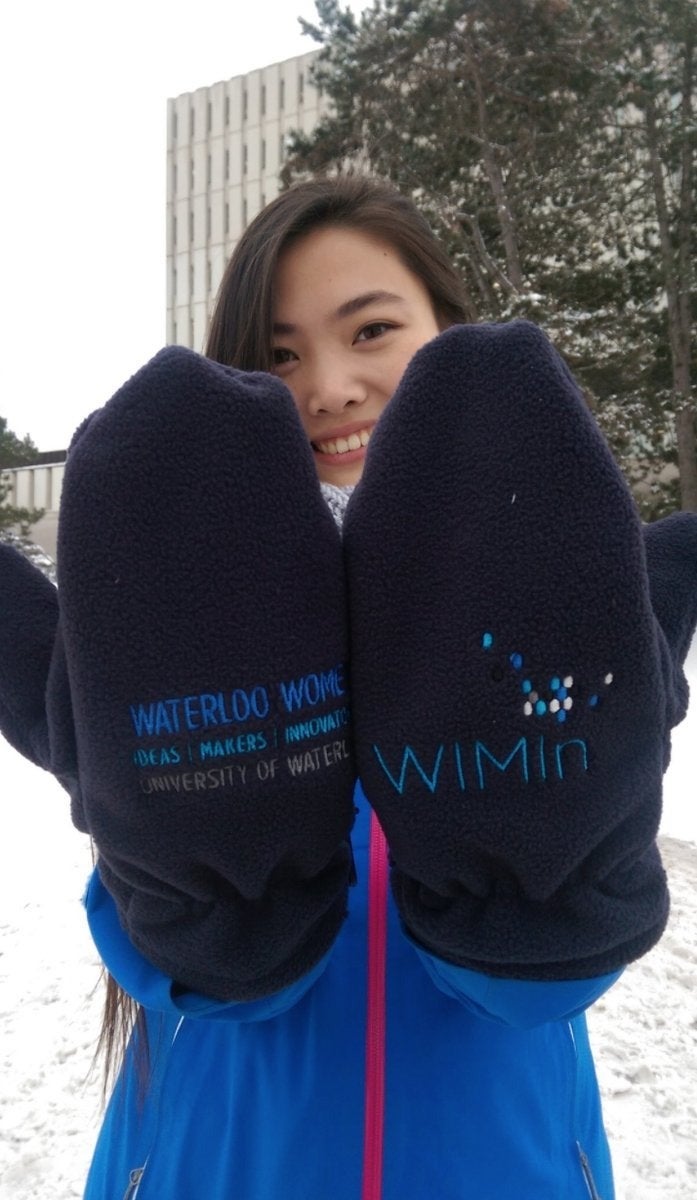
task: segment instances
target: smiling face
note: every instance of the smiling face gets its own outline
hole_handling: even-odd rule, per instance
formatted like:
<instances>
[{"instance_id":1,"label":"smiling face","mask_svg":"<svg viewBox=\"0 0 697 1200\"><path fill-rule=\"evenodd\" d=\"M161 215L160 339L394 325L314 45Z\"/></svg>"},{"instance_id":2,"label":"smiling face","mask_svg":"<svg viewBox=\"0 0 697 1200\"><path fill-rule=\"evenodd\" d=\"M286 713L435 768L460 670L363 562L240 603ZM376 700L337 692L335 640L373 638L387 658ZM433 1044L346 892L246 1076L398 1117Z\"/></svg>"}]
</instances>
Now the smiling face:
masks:
<instances>
[{"instance_id":1,"label":"smiling face","mask_svg":"<svg viewBox=\"0 0 697 1200\"><path fill-rule=\"evenodd\" d=\"M292 243L280 256L275 280L273 318L273 370L290 389L314 453L319 479L338 485L355 484L361 477L369 436L415 352L440 332L429 294L419 279L404 266L393 246L350 228L329 226L312 231Z\"/></svg>"}]
</instances>

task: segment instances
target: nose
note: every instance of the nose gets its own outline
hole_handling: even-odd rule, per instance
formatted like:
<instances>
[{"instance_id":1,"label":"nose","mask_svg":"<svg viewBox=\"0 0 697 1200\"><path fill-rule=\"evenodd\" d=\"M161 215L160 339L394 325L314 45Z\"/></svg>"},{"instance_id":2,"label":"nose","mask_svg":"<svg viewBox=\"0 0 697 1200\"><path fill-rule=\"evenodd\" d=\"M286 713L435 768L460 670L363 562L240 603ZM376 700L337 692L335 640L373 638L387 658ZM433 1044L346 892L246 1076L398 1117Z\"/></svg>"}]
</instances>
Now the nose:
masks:
<instances>
[{"instance_id":1,"label":"nose","mask_svg":"<svg viewBox=\"0 0 697 1200\"><path fill-rule=\"evenodd\" d=\"M361 405L367 398L367 390L364 384L339 360L332 356L312 365L306 379L306 402L308 411L313 417L324 413L338 414L349 408Z\"/></svg>"}]
</instances>

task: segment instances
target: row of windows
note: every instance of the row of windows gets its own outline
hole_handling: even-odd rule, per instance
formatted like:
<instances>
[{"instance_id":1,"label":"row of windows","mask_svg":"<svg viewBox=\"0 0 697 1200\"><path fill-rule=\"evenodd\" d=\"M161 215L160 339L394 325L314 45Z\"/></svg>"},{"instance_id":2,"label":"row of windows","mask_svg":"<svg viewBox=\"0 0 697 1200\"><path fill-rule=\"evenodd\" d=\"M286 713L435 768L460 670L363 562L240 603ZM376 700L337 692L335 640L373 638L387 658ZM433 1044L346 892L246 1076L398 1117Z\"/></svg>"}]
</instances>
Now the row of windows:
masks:
<instances>
[{"instance_id":1,"label":"row of windows","mask_svg":"<svg viewBox=\"0 0 697 1200\"><path fill-rule=\"evenodd\" d=\"M213 270L211 260L206 260L205 285L206 294L210 296L213 289ZM189 301L193 298L195 291L195 272L193 264L188 267ZM175 266L172 271L172 282L174 302L176 305L178 271ZM244 204L244 215L245 225L247 220L246 203ZM262 207L264 202L262 199Z\"/></svg>"},{"instance_id":2,"label":"row of windows","mask_svg":"<svg viewBox=\"0 0 697 1200\"><path fill-rule=\"evenodd\" d=\"M229 235L231 224L230 219L231 215L230 204L227 200L224 205L224 218L223 225L225 235ZM212 212L210 204L206 209L205 226L205 234L206 240L210 240L212 227ZM190 211L188 215L188 233L190 242L194 242L196 231L194 211ZM244 229L248 222L248 208L247 199L243 197L241 201L241 209L242 225ZM172 242L175 247L178 243L178 224L177 217L173 215L172 224ZM266 204L266 195L262 192L260 198L260 208L264 208ZM176 269L174 275L174 286L176 291Z\"/></svg>"},{"instance_id":3,"label":"row of windows","mask_svg":"<svg viewBox=\"0 0 697 1200\"><path fill-rule=\"evenodd\" d=\"M184 343L193 349L194 346L195 330L193 316L188 320L188 340ZM179 334L184 332L183 328L184 322L182 322L178 325L177 321L175 320L172 327L172 344L178 344Z\"/></svg>"},{"instance_id":4,"label":"row of windows","mask_svg":"<svg viewBox=\"0 0 697 1200\"><path fill-rule=\"evenodd\" d=\"M305 96L304 73L300 72L298 76L298 82L297 101L299 106L303 105ZM266 85L262 83L260 91L260 112L263 117L267 112L267 92ZM231 114L231 97L226 94L224 106L224 125L229 127ZM194 106L191 106L189 112L189 139L195 137L195 127L196 115ZM242 91L242 120L247 121L249 104L247 87ZM206 110L206 132L211 133L213 116L212 101L208 100ZM285 79L281 78L279 85L279 108L281 112L285 107ZM179 135L178 129L179 123L177 111L173 115L173 123L172 128L173 138L177 139Z\"/></svg>"},{"instance_id":5,"label":"row of windows","mask_svg":"<svg viewBox=\"0 0 697 1200\"><path fill-rule=\"evenodd\" d=\"M260 145L260 170L265 171L267 164L267 140L262 137ZM177 165L175 162L172 167L172 193L175 197L179 192L179 174ZM192 193L196 191L195 166L192 158L189 164L189 192ZM241 168L242 175L246 175L248 171L248 146L246 142L242 146ZM230 176L230 150L226 148L224 154L224 179L229 182ZM212 180L212 156L208 153L206 164L206 186L210 188ZM285 134L281 134L279 140L279 162L283 162L285 153Z\"/></svg>"},{"instance_id":6,"label":"row of windows","mask_svg":"<svg viewBox=\"0 0 697 1200\"><path fill-rule=\"evenodd\" d=\"M209 259L206 264L206 293L210 295L213 286L212 277L212 265ZM193 297L195 289L194 267L192 264L189 269L189 298ZM173 271L173 294L176 298L177 276L176 267Z\"/></svg>"},{"instance_id":7,"label":"row of windows","mask_svg":"<svg viewBox=\"0 0 697 1200\"><path fill-rule=\"evenodd\" d=\"M184 329L187 323L186 318L182 319L178 323L176 319L172 322L172 343L177 344L184 333ZM189 335L188 340L185 344L194 349L194 320L191 316L188 321L188 331Z\"/></svg>"}]
</instances>

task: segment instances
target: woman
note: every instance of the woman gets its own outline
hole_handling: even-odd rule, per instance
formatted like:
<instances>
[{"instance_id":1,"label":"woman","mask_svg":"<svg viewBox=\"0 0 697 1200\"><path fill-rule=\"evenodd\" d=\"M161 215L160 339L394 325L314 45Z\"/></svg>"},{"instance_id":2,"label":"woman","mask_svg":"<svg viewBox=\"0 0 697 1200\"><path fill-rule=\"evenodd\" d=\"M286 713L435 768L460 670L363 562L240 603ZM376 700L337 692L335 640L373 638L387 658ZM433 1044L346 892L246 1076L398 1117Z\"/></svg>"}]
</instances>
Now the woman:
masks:
<instances>
[{"instance_id":1,"label":"woman","mask_svg":"<svg viewBox=\"0 0 697 1200\"><path fill-rule=\"evenodd\" d=\"M100 860L85 898L91 929L117 995L132 997L141 1015L103 1124L85 1197L272 1200L613 1197L611 1169L583 1011L659 938L668 912L665 880L654 844L669 731L687 707L682 664L696 617L694 520L679 515L644 536L626 490L563 364L532 326L466 326L467 303L457 276L414 207L386 185L356 177L300 184L274 201L245 232L222 283L205 359L176 348L161 353L75 434L61 515L59 628L56 601L25 564L3 559L5 588L23 617L0 622L8 673L2 700L5 736L66 783L77 825L93 834Z\"/></svg>"}]
</instances>

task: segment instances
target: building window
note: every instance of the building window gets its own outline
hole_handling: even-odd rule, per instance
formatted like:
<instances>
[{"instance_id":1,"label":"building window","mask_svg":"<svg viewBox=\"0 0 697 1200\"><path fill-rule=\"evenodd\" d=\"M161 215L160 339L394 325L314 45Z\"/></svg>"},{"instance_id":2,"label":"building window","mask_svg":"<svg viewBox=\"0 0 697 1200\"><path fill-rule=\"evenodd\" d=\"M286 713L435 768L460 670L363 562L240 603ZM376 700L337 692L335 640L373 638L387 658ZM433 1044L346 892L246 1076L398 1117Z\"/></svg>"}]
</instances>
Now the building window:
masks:
<instances>
[{"instance_id":1,"label":"building window","mask_svg":"<svg viewBox=\"0 0 697 1200\"><path fill-rule=\"evenodd\" d=\"M247 214L248 212L247 199L243 197L242 206L242 220L243 228L246 228L247 222Z\"/></svg>"},{"instance_id":2,"label":"building window","mask_svg":"<svg viewBox=\"0 0 697 1200\"><path fill-rule=\"evenodd\" d=\"M226 202L224 208L224 231L227 236L230 230L230 207L229 202Z\"/></svg>"},{"instance_id":3,"label":"building window","mask_svg":"<svg viewBox=\"0 0 697 1200\"><path fill-rule=\"evenodd\" d=\"M178 136L178 115L175 110L173 114L172 127L172 135L174 140L176 140Z\"/></svg>"},{"instance_id":4,"label":"building window","mask_svg":"<svg viewBox=\"0 0 697 1200\"><path fill-rule=\"evenodd\" d=\"M212 128L212 105L211 101L207 101L207 132L210 133Z\"/></svg>"},{"instance_id":5,"label":"building window","mask_svg":"<svg viewBox=\"0 0 697 1200\"><path fill-rule=\"evenodd\" d=\"M177 325L176 320L173 320L172 325L172 344L177 344Z\"/></svg>"},{"instance_id":6,"label":"building window","mask_svg":"<svg viewBox=\"0 0 697 1200\"><path fill-rule=\"evenodd\" d=\"M172 168L172 189L173 195L177 195L178 185L178 171L176 161Z\"/></svg>"},{"instance_id":7,"label":"building window","mask_svg":"<svg viewBox=\"0 0 697 1200\"><path fill-rule=\"evenodd\" d=\"M210 260L207 260L206 267L206 288L207 294L210 294L212 287L212 269Z\"/></svg>"},{"instance_id":8,"label":"building window","mask_svg":"<svg viewBox=\"0 0 697 1200\"><path fill-rule=\"evenodd\" d=\"M266 207L266 196L264 192L262 191L260 196L261 206L262 209Z\"/></svg>"},{"instance_id":9,"label":"building window","mask_svg":"<svg viewBox=\"0 0 697 1200\"><path fill-rule=\"evenodd\" d=\"M190 296L193 297L195 289L195 276L194 265L192 264L189 271L189 278Z\"/></svg>"},{"instance_id":10,"label":"building window","mask_svg":"<svg viewBox=\"0 0 697 1200\"><path fill-rule=\"evenodd\" d=\"M177 272L176 267L173 267L172 272L172 294L173 304L176 304L177 300Z\"/></svg>"},{"instance_id":11,"label":"building window","mask_svg":"<svg viewBox=\"0 0 697 1200\"><path fill-rule=\"evenodd\" d=\"M229 149L226 149L224 159L224 172L225 180L229 180L230 174L230 153Z\"/></svg>"},{"instance_id":12,"label":"building window","mask_svg":"<svg viewBox=\"0 0 697 1200\"><path fill-rule=\"evenodd\" d=\"M261 139L261 171L265 170L266 166L266 143L265 139Z\"/></svg>"},{"instance_id":13,"label":"building window","mask_svg":"<svg viewBox=\"0 0 697 1200\"><path fill-rule=\"evenodd\" d=\"M207 187L211 187L212 171L212 163L211 156L209 153L207 156L206 177Z\"/></svg>"},{"instance_id":14,"label":"building window","mask_svg":"<svg viewBox=\"0 0 697 1200\"><path fill-rule=\"evenodd\" d=\"M298 100L299 104L302 104L304 100L304 74L301 70L298 77Z\"/></svg>"},{"instance_id":15,"label":"building window","mask_svg":"<svg viewBox=\"0 0 697 1200\"><path fill-rule=\"evenodd\" d=\"M242 172L244 176L247 172L248 164L248 148L245 142L242 149Z\"/></svg>"},{"instance_id":16,"label":"building window","mask_svg":"<svg viewBox=\"0 0 697 1200\"><path fill-rule=\"evenodd\" d=\"M193 242L194 240L195 226L193 209L189 214L189 233L190 241Z\"/></svg>"},{"instance_id":17,"label":"building window","mask_svg":"<svg viewBox=\"0 0 697 1200\"><path fill-rule=\"evenodd\" d=\"M206 212L206 239L210 241L211 235L211 209L208 205Z\"/></svg>"},{"instance_id":18,"label":"building window","mask_svg":"<svg viewBox=\"0 0 697 1200\"><path fill-rule=\"evenodd\" d=\"M173 245L176 249L177 239L177 218L175 214L172 220L172 237ZM176 278L176 271L175 276Z\"/></svg>"},{"instance_id":19,"label":"building window","mask_svg":"<svg viewBox=\"0 0 697 1200\"><path fill-rule=\"evenodd\" d=\"M285 79L282 78L280 81L279 90L279 105L280 109L283 109L285 105Z\"/></svg>"},{"instance_id":20,"label":"building window","mask_svg":"<svg viewBox=\"0 0 697 1200\"><path fill-rule=\"evenodd\" d=\"M225 125L228 126L230 122L230 99L229 95L225 95L224 112L224 117Z\"/></svg>"},{"instance_id":21,"label":"building window","mask_svg":"<svg viewBox=\"0 0 697 1200\"><path fill-rule=\"evenodd\" d=\"M189 325L189 344L190 348L194 348L194 339L195 335L194 328L194 318L190 316Z\"/></svg>"},{"instance_id":22,"label":"building window","mask_svg":"<svg viewBox=\"0 0 697 1200\"><path fill-rule=\"evenodd\" d=\"M284 159L285 149L285 136L283 133L280 135L279 146L279 161L282 163Z\"/></svg>"},{"instance_id":23,"label":"building window","mask_svg":"<svg viewBox=\"0 0 697 1200\"><path fill-rule=\"evenodd\" d=\"M266 85L262 83L261 87L261 91L260 108L262 116L266 114Z\"/></svg>"},{"instance_id":24,"label":"building window","mask_svg":"<svg viewBox=\"0 0 697 1200\"><path fill-rule=\"evenodd\" d=\"M247 89L244 87L242 95L242 117L243 121L246 121L248 116L248 96Z\"/></svg>"},{"instance_id":25,"label":"building window","mask_svg":"<svg viewBox=\"0 0 697 1200\"><path fill-rule=\"evenodd\" d=\"M193 139L195 132L195 111L193 105L190 109L190 137Z\"/></svg>"},{"instance_id":26,"label":"building window","mask_svg":"<svg viewBox=\"0 0 697 1200\"><path fill-rule=\"evenodd\" d=\"M193 157L190 161L190 191L194 193L195 187L195 169Z\"/></svg>"}]
</instances>

